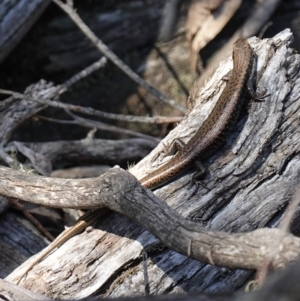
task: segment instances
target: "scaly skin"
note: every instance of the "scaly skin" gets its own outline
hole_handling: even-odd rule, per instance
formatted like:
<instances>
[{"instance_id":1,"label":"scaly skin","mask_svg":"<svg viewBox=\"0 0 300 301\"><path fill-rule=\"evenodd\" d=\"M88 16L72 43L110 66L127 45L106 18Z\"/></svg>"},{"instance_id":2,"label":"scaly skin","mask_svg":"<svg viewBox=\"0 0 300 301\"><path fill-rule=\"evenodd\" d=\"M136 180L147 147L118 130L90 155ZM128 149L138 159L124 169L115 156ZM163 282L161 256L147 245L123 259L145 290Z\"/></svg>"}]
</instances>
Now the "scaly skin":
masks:
<instances>
[{"instance_id":1,"label":"scaly skin","mask_svg":"<svg viewBox=\"0 0 300 301\"><path fill-rule=\"evenodd\" d=\"M233 68L231 76L217 103L209 116L188 143L183 146L168 162L140 180L141 184L149 189L153 189L171 180L183 172L190 168L195 160L203 160L210 156L224 141L236 122L239 113L243 103L245 91L251 74L253 62L253 55L251 47L245 39L238 39L233 46ZM104 208L93 211L89 211L72 227L63 232L53 243L43 250L21 275L17 283L39 262L73 236L84 230L85 228L97 219L100 215L105 214Z\"/></svg>"},{"instance_id":2,"label":"scaly skin","mask_svg":"<svg viewBox=\"0 0 300 301\"><path fill-rule=\"evenodd\" d=\"M188 143L183 146L168 162L140 180L141 184L147 188L152 189L162 185L171 180L183 172L190 168L195 160L203 160L210 156L224 141L227 135L231 130L235 124L243 103L244 97L244 93L247 88L248 81L251 75L253 62L253 53L251 48L247 41L243 39L238 39L233 46L233 68L231 76L217 103L209 116Z\"/></svg>"}]
</instances>

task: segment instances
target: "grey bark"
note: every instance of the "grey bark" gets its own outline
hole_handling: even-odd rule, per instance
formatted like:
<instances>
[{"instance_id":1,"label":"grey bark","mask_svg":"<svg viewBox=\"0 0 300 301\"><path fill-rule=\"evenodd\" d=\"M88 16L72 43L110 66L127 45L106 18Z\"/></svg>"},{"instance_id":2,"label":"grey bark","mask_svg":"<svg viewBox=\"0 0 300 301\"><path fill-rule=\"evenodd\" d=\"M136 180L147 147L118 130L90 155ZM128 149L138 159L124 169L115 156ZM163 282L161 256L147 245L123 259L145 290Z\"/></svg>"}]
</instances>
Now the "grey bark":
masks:
<instances>
[{"instance_id":1,"label":"grey bark","mask_svg":"<svg viewBox=\"0 0 300 301\"><path fill-rule=\"evenodd\" d=\"M47 97L56 99L59 95L58 88L52 85L52 83L48 83L44 80L40 80L39 82L30 86L25 90L24 95L25 95L24 99L15 99L13 96L0 103L1 116L0 131L0 140L2 145L6 145L10 139L11 135L19 126L23 122L27 119L31 117L47 107L46 105L38 103L37 101L33 101L26 99L26 96L39 99L37 98Z\"/></svg>"},{"instance_id":2,"label":"grey bark","mask_svg":"<svg viewBox=\"0 0 300 301\"><path fill-rule=\"evenodd\" d=\"M155 192L163 200L182 215L186 216L211 230L231 232L244 232L268 225L275 226L281 215L281 209L287 205L299 182L299 161L297 155L299 130L296 113L300 104L298 100L299 55L288 46L292 38L290 31L286 30L272 39L261 41L252 37L250 41L258 57L257 72L257 90L265 90L270 95L262 102L250 104L248 115L242 118L222 149L206 163L208 170L204 182L208 189L199 188L194 196L194 189L190 189L192 172L188 172ZM143 293L143 275L140 254L145 246L153 247L148 262L151 293L204 291L208 292L233 290L241 285L249 275L249 271L218 268L190 259L171 250L157 248L158 240L136 224L117 214L113 214L97 224L97 228L73 238L63 246L34 268L22 284L28 288L52 297L77 298L89 295L97 290L100 295L114 297L128 295L128 290L133 295ZM165 140L167 144L176 136L187 140L201 124L217 99L225 83L221 80L230 68L230 60L227 60L198 95L195 107L186 118ZM138 178L156 168L156 163L151 163L151 158L161 151L162 143L152 154L131 170ZM267 230L267 237L276 242L276 246L291 242L291 248L298 239L288 234L283 240L277 240L277 230ZM31 201L37 198L54 199L55 193L52 187L48 193L42 190L28 197ZM79 196L66 193L59 198L64 205L69 197L70 203ZM168 229L171 218L158 218L157 223L162 224ZM143 225L139 211L135 209L130 215ZM214 263L217 258L208 253L202 259ZM79 198L83 201L94 201L97 197L89 197L84 194ZM112 188L123 187L122 180L115 179ZM212 253L219 255L224 249L218 244ZM131 201L132 189L122 196ZM261 236L255 243L262 245L267 240ZM142 192L153 200L158 200L149 192ZM10 275L9 279L17 278L17 271ZM228 255L236 250L238 244L229 252L222 255ZM42 182L36 181L39 190ZM278 256L279 263L285 258ZM151 224L155 229L156 220ZM15 181L14 177L9 177L10 181ZM293 256L293 251L285 256ZM294 224L300 223L295 219ZM7 193L12 193L11 188Z\"/></svg>"},{"instance_id":3,"label":"grey bark","mask_svg":"<svg viewBox=\"0 0 300 301\"><path fill-rule=\"evenodd\" d=\"M206 293L189 295L184 294L174 295L164 295L155 297L151 296L132 298L125 297L120 299L116 298L115 300L130 301L138 300L141 301L154 300L168 301L166 300L189 301L263 301L268 300L279 301L283 300L288 301L295 301L299 300L300 263L299 261L295 264L290 266L284 271L272 276L262 288L256 291L249 293L237 292L239 293L211 294L204 294ZM15 300L49 300L49 299L41 295L34 293L4 280L0 280L0 292L3 297L10 301ZM107 300L91 297L80 299L81 300L89 301L100 300Z\"/></svg>"},{"instance_id":4,"label":"grey bark","mask_svg":"<svg viewBox=\"0 0 300 301\"><path fill-rule=\"evenodd\" d=\"M76 166L90 163L97 164L115 164L127 166L127 162L138 162L150 152L157 144L156 142L149 139L142 139L138 138L132 139L115 140L93 139L88 138L78 141L59 141L43 143L25 143L13 141L4 149L9 152L19 152L26 156L36 170L40 171L41 174L49 176L52 171L53 164L58 164L64 162L72 163Z\"/></svg>"}]
</instances>

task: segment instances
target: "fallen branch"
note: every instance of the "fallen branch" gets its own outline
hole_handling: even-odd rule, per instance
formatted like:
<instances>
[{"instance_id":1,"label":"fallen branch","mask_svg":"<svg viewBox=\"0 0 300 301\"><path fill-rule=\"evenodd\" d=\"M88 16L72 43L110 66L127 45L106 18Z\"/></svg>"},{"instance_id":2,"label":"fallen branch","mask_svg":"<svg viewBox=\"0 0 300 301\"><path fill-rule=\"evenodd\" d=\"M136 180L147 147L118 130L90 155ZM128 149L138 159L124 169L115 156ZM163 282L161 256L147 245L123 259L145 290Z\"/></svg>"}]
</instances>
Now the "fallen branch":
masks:
<instances>
[{"instance_id":1,"label":"fallen branch","mask_svg":"<svg viewBox=\"0 0 300 301\"><path fill-rule=\"evenodd\" d=\"M47 106L55 107L77 112L89 115L92 115L107 119L122 121L132 122L149 123L159 124L163 123L178 122L183 119L180 117L167 117L163 116L145 117L125 115L104 112L99 110L94 109L90 107L85 107L64 103L58 101L47 99L47 97L35 97L24 95L24 94L12 91L0 89L0 94L12 95L16 99L25 99L31 102L36 102L42 105ZM63 86L61 86L61 92L57 92L58 95L65 91Z\"/></svg>"},{"instance_id":2,"label":"fallen branch","mask_svg":"<svg viewBox=\"0 0 300 301\"><path fill-rule=\"evenodd\" d=\"M138 138L132 139L110 140L100 139L90 139L86 138L78 141L59 141L40 143L29 143L16 141L9 143L5 149L8 152L16 153L17 152L27 157L36 170L39 170L41 174L49 176L52 170L52 165L64 162L73 163L74 166L85 164L92 162L95 164L116 164L126 166L128 162L138 162L150 152L157 145L157 141L152 141L148 139L142 139Z\"/></svg>"},{"instance_id":3,"label":"fallen branch","mask_svg":"<svg viewBox=\"0 0 300 301\"><path fill-rule=\"evenodd\" d=\"M206 230L200 225L185 219L151 192L140 185L134 177L118 168L112 169L98 178L86 179L58 179L39 177L0 167L0 193L11 197L18 198L40 205L61 208L90 209L105 207L122 214L139 223L157 237L166 246L186 256L214 265L218 265L233 268L259 269L273 248L272 242L277 239L282 243L271 265L276 268L282 268L288 263L295 260L300 254L300 238L288 234L282 235L282 231L277 229L259 229L255 231L243 234L231 234Z\"/></svg>"}]
</instances>

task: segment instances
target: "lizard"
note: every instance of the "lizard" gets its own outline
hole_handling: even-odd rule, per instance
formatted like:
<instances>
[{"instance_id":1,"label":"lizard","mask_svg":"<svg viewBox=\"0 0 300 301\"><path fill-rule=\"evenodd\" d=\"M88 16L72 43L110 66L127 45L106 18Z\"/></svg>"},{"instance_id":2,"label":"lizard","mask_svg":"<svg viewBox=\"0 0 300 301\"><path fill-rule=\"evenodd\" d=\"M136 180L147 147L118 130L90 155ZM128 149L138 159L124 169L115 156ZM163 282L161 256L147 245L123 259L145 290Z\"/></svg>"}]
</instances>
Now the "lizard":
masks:
<instances>
[{"instance_id":1,"label":"lizard","mask_svg":"<svg viewBox=\"0 0 300 301\"><path fill-rule=\"evenodd\" d=\"M191 167L194 162L198 171L193 175L193 181L204 173L204 169L201 162L207 158L215 151L219 148L224 141L236 122L244 100L247 87L252 95L255 99L260 99L255 93L251 85L254 56L252 49L247 40L239 38L233 45L233 68L230 77L215 106L210 114L191 139L185 145L179 140L174 140L169 149L169 154L176 153L169 161L146 176L139 180L142 185L147 188L152 190L170 181ZM82 231L96 220L102 215L105 208L101 208L91 211L89 211L85 214L70 228L66 230L51 244L38 255L20 276L17 283L38 263L53 251L76 234Z\"/></svg>"}]
</instances>

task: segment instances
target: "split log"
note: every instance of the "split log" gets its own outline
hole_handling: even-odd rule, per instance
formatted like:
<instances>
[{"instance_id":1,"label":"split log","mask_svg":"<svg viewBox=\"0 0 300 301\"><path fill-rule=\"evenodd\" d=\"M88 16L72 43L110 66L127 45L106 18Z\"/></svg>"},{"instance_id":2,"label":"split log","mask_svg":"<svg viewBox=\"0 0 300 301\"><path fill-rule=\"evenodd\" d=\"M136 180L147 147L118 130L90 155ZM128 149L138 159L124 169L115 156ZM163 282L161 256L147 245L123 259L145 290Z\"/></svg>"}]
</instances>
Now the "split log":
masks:
<instances>
[{"instance_id":1,"label":"split log","mask_svg":"<svg viewBox=\"0 0 300 301\"><path fill-rule=\"evenodd\" d=\"M146 297L139 296L138 298L126 297L121 299L117 298L114 300L131 301L135 300L144 301L157 300L166 301L170 300L185 301L262 301L269 300L278 301L276 300L297 301L299 298L300 264L299 260L296 264L292 265L282 272L277 275L273 275L261 289L247 294L240 292L233 293L215 294L204 293L189 295L180 294L174 295L164 295L153 298L153 296L144 296ZM1 296L7 300L50 300L48 298L33 292L7 281L0 279L0 288ZM108 299L88 297L81 300L83 301L106 300Z\"/></svg>"}]
</instances>

